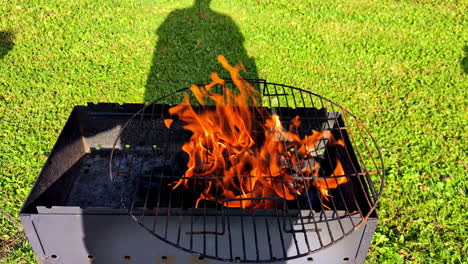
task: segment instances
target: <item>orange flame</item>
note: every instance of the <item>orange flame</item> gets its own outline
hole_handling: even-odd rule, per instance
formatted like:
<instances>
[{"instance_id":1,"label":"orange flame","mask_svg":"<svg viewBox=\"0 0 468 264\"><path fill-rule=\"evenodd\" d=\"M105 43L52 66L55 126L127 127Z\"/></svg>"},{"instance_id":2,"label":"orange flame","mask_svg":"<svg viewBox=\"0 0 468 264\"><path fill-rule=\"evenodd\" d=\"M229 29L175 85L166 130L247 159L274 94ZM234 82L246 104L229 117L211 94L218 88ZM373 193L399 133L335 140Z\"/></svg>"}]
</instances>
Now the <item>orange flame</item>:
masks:
<instances>
[{"instance_id":1,"label":"orange flame","mask_svg":"<svg viewBox=\"0 0 468 264\"><path fill-rule=\"evenodd\" d=\"M172 119L166 119L165 118L164 123L167 128L170 128L174 120Z\"/></svg>"},{"instance_id":2,"label":"orange flame","mask_svg":"<svg viewBox=\"0 0 468 264\"><path fill-rule=\"evenodd\" d=\"M223 86L222 95L211 91L214 85L224 85L225 81L215 73L211 74L212 82L202 87L193 85L189 88L200 105L205 106L210 99L215 102L215 109L206 108L198 113L193 109L187 94L182 103L169 109L170 115L177 115L179 119L185 123L184 128L193 133L189 141L183 145L182 150L188 154L189 159L184 177L173 186L173 190L182 185L188 188L190 178L206 179L204 189L196 202L196 208L201 200L217 201L225 206L251 209L276 207L275 200L261 199L261 197L279 197L289 200L293 200L311 185L308 181L301 181L301 177L319 177L320 164L315 157L318 148L328 145L344 146L343 141L334 139L329 130L315 131L302 139L295 131L300 125L300 119L297 115L291 122L290 131L285 131L278 115L269 113L264 107L249 107L258 105L258 91L240 76L239 71L244 69L242 65L231 66L223 56L219 55L218 60L229 73L239 92L237 93ZM338 159L331 179L314 179L313 183L326 200L329 195L327 191L347 182L347 177L333 177L345 175L341 163ZM163 122L169 128L174 120L167 119ZM263 125L256 117L265 120ZM291 168L295 168L295 172L291 173Z\"/></svg>"}]
</instances>

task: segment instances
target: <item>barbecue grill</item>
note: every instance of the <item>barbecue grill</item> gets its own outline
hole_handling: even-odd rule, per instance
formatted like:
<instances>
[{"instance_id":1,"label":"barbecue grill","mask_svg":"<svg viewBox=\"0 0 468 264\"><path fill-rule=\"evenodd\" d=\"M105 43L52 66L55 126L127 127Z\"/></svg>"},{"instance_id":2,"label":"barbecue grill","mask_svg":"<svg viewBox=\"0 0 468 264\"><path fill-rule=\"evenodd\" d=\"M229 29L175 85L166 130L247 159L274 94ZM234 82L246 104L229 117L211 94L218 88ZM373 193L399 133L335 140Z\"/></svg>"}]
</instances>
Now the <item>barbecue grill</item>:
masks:
<instances>
[{"instance_id":1,"label":"barbecue grill","mask_svg":"<svg viewBox=\"0 0 468 264\"><path fill-rule=\"evenodd\" d=\"M249 81L256 90L260 91L258 107L250 109L256 122L263 123L265 118L258 110L279 116L282 127L291 127L296 116L300 116L301 124L295 131L302 138L314 131L330 131L332 137L344 143L337 147L330 146L331 138L321 138L314 146L313 154L307 158L301 158L302 165L320 161L320 168L315 175L306 175L287 157L297 157L299 147L286 146L287 140L278 137L277 143L285 145L285 154L280 156L282 170L288 171L291 181L287 183L284 177L262 176L265 181L276 181L284 188L289 185L302 186L288 199L280 195L269 196L242 194L229 198L222 196L217 184L223 176L215 173L194 177L186 177L189 156L181 149L193 134L184 128L185 122L168 110L180 102L185 94L193 102L197 101L187 88L162 97L147 105L91 104L75 108L34 186L20 214L28 238L39 261L46 263L251 263L363 263L377 223L376 205L383 188L384 168L382 157L376 142L367 129L355 116L342 107L321 96L298 88L254 79ZM198 113L211 111L217 107L210 101L202 105L194 103L192 108ZM236 89L231 79L225 79L225 85L214 85L212 92L223 95L224 87ZM252 175L236 175L235 183L252 181ZM206 191L209 184L215 197L208 199ZM344 173L336 176L337 159ZM263 132L254 129L253 133L260 138ZM182 180L185 186L174 187L176 183ZM165 120L172 120L169 127ZM243 204L256 205L249 208Z\"/></svg>"}]
</instances>

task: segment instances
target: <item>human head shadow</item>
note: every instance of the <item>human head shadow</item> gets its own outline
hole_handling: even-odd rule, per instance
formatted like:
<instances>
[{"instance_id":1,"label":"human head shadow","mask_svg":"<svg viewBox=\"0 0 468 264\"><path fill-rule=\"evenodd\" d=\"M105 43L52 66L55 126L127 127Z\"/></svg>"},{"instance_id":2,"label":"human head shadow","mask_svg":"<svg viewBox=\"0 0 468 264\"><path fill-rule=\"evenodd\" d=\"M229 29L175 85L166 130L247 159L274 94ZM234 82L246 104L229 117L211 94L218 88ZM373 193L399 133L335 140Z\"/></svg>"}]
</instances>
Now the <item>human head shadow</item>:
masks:
<instances>
[{"instance_id":1,"label":"human head shadow","mask_svg":"<svg viewBox=\"0 0 468 264\"><path fill-rule=\"evenodd\" d=\"M14 43L14 34L10 31L0 31L0 59L2 59L13 49Z\"/></svg>"},{"instance_id":2,"label":"human head shadow","mask_svg":"<svg viewBox=\"0 0 468 264\"><path fill-rule=\"evenodd\" d=\"M468 45L465 45L463 49L465 54L460 63L463 71L466 74L468 74Z\"/></svg>"},{"instance_id":3,"label":"human head shadow","mask_svg":"<svg viewBox=\"0 0 468 264\"><path fill-rule=\"evenodd\" d=\"M213 11L210 7L211 0L195 0L193 6L183 9L178 9L171 12L156 31L158 38L154 51L151 68L147 80L144 98L146 102L150 102L164 95L182 88L188 87L193 84L202 84L208 82L211 72L217 72L222 77L227 77L227 73L217 61L218 55L224 55L231 64L243 63L247 71L241 75L245 78L257 79L258 75L254 58L249 57L243 44L245 39L239 28L229 16Z\"/></svg>"}]
</instances>

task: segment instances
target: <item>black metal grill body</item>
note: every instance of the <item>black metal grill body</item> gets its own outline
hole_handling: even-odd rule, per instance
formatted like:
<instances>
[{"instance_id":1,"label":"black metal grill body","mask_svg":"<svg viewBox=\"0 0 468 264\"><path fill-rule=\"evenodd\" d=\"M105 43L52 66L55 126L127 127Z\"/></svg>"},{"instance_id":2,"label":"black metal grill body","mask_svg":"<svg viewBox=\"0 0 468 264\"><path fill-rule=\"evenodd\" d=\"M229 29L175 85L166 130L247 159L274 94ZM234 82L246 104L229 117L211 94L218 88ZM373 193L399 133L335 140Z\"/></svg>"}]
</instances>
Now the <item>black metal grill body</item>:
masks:
<instances>
[{"instance_id":1,"label":"black metal grill body","mask_svg":"<svg viewBox=\"0 0 468 264\"><path fill-rule=\"evenodd\" d=\"M141 109L143 105L91 104L86 107L82 106L75 107L53 149L20 213L20 217L29 240L40 263L226 263L193 252L204 252L208 255L216 254L234 262L241 262L246 259L256 259L260 262L269 263L268 259L282 259L274 263L342 263L346 261L353 263L363 263L377 223L377 216L374 211L360 228L343 237L343 228L349 230L354 228L347 222L337 220L304 225L310 228L310 238L299 237L305 232L289 232L303 226L299 218L290 215L255 218L236 216L239 212L231 209L224 212L229 225L221 222L213 223L214 219L192 212L192 220L181 225L184 232L170 231L176 224L169 226L167 241L177 241L173 234L182 234L177 242L187 248L192 244L192 252L177 247L152 235L138 225L121 205L122 195L130 197L137 193L136 189L129 188L121 190L109 181L107 166L112 145L129 118ZM211 230L225 233L218 236L219 242L217 249L203 239L207 234L184 236L195 227L195 231ZM164 219L168 223L177 223L182 215L188 213L173 211L172 215ZM149 213L143 214L132 213L132 215L146 215L146 219L139 219L141 226L150 226L154 220ZM321 233L322 243L328 246L310 254L310 248L320 248L317 241L317 233ZM316 219L326 218L337 219L330 211L323 214L317 213ZM120 179L122 186L128 186L132 178L121 174ZM229 236L234 239L246 241L243 245L229 245ZM264 221L269 222L270 230L265 230ZM250 230L255 221L258 231ZM297 256L294 258L284 259L286 255ZM342 239L332 243L333 237ZM243 230L237 228L241 225L245 226ZM354 216L357 223L360 216ZM129 185L138 187L138 183Z\"/></svg>"}]
</instances>

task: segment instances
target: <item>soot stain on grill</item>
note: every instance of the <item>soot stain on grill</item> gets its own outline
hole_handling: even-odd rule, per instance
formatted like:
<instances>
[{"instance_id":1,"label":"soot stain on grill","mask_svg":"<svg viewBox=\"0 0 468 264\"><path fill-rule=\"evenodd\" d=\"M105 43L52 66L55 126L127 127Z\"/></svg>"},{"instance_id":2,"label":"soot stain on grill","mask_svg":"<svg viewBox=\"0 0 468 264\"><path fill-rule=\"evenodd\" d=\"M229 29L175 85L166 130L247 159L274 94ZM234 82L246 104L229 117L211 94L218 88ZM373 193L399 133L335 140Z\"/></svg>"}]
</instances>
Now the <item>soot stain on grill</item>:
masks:
<instances>
[{"instance_id":1,"label":"soot stain on grill","mask_svg":"<svg viewBox=\"0 0 468 264\"><path fill-rule=\"evenodd\" d=\"M163 255L164 256L160 256L156 257L156 259L155 263L160 264L172 264L179 263L180 261L179 262L177 261L177 257L173 256ZM196 263L198 262L194 262L192 263Z\"/></svg>"}]
</instances>

